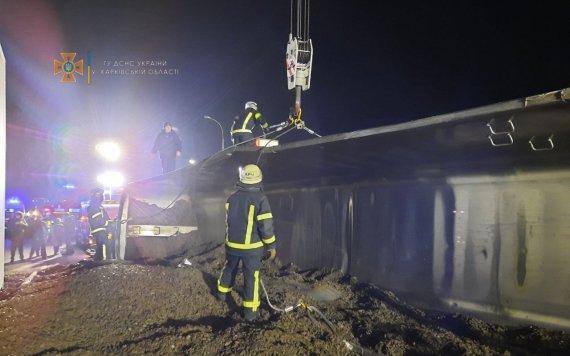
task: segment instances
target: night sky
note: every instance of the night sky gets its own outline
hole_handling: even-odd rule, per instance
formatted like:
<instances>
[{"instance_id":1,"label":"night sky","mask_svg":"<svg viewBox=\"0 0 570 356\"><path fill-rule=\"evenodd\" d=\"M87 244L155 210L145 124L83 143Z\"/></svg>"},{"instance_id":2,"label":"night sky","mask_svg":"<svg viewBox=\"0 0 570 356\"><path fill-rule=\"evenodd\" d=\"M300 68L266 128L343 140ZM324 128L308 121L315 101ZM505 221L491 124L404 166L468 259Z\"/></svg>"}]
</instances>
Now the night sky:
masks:
<instances>
[{"instance_id":1,"label":"night sky","mask_svg":"<svg viewBox=\"0 0 570 356\"><path fill-rule=\"evenodd\" d=\"M165 120L174 123L184 143L184 152L179 167L190 158L204 159L220 147L219 126L202 118L206 114L222 122L229 145L229 128L234 116L240 113L246 100L255 100L271 125L285 120L294 95L287 88L284 60L290 25L290 0L176 1L107 1L63 0L31 1L0 0L0 40L7 60L8 124L7 193L30 197L52 195L60 185L71 182L85 189L95 185L94 176L106 168L121 168L131 181L160 174L160 161L148 156L153 140ZM414 1L401 2L312 0L311 5L310 36L314 44L313 72L310 90L303 93L303 117L308 126L324 136L332 134L398 123L570 87L568 2L542 3L529 7L520 2L460 2ZM53 59L60 60L60 52L77 52L77 58L85 61L90 50L95 74L89 86L86 75L77 77L77 83L60 83L53 71ZM177 75L103 75L109 62L166 61L165 69L177 69ZM94 155L94 144L104 138L114 138L126 148L123 162L108 167ZM285 142L311 137L301 130L283 138Z\"/></svg>"}]
</instances>

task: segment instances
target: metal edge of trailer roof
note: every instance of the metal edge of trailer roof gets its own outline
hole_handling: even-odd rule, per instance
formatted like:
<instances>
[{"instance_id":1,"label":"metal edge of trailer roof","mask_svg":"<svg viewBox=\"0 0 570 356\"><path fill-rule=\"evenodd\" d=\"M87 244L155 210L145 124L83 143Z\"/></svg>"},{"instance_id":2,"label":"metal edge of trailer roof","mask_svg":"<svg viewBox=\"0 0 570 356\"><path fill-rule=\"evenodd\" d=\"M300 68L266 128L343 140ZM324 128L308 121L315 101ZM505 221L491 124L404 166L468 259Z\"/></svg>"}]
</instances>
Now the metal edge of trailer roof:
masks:
<instances>
[{"instance_id":1,"label":"metal edge of trailer roof","mask_svg":"<svg viewBox=\"0 0 570 356\"><path fill-rule=\"evenodd\" d=\"M430 125L462 120L477 116L492 114L496 114L507 113L531 107L552 105L563 103L570 102L570 88L563 89L527 97L473 108L429 117L396 124L331 135L318 138L313 138L285 144L280 146L270 148L276 151L298 148L305 146L363 137L387 133L412 129Z\"/></svg>"},{"instance_id":2,"label":"metal edge of trailer roof","mask_svg":"<svg viewBox=\"0 0 570 356\"><path fill-rule=\"evenodd\" d=\"M469 119L473 117L494 114L506 114L532 107L539 107L555 105L565 103L570 103L570 88L565 88L560 90L483 106L473 108L429 117L396 124L330 135L318 138L312 138L284 144L279 146L274 146L266 149L268 151L277 152L346 140L414 129L432 125L453 122L458 122ZM243 147L231 146L222 151L219 151L199 162L197 166L208 164L212 165L215 161L220 160L236 151L245 152L257 152L265 149L256 147ZM163 175L159 175L131 182L127 184L148 183L159 179ZM185 166L173 172L192 167Z\"/></svg>"}]
</instances>

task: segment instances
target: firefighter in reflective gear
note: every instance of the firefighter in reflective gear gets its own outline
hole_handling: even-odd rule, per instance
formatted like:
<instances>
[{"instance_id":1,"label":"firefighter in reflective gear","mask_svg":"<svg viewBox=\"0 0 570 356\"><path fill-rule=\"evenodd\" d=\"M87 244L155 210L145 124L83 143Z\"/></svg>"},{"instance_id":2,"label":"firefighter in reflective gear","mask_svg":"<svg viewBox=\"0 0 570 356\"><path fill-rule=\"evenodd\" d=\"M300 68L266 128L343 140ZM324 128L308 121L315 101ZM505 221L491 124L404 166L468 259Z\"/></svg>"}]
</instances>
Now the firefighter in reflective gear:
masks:
<instances>
[{"instance_id":1,"label":"firefighter in reflective gear","mask_svg":"<svg viewBox=\"0 0 570 356\"><path fill-rule=\"evenodd\" d=\"M103 189L97 188L92 191L92 194L90 204L87 210L90 227L90 232L94 239L96 244L96 252L94 258L97 261L103 260L103 248L107 243L107 236L108 234L107 229L109 218L107 213L102 205L103 199Z\"/></svg>"},{"instance_id":2,"label":"firefighter in reflective gear","mask_svg":"<svg viewBox=\"0 0 570 356\"><path fill-rule=\"evenodd\" d=\"M273 218L268 200L261 188L262 174L258 166L251 164L244 167L240 172L240 180L237 184L237 190L226 201L226 261L219 278L217 288L217 299L224 301L227 294L232 290L238 269L239 262L242 261L244 277L244 291L243 300L244 316L246 320L251 321L257 319L260 302L259 295L259 275L264 248L268 250L273 260L276 256L275 247L276 240L273 229Z\"/></svg>"},{"instance_id":3,"label":"firefighter in reflective gear","mask_svg":"<svg viewBox=\"0 0 570 356\"><path fill-rule=\"evenodd\" d=\"M236 145L242 143L245 145L251 146L255 145L253 131L256 124L260 126L265 134L269 126L265 119L259 111L256 103L250 101L245 104L245 111L240 116L236 116L231 128L232 142Z\"/></svg>"}]
</instances>

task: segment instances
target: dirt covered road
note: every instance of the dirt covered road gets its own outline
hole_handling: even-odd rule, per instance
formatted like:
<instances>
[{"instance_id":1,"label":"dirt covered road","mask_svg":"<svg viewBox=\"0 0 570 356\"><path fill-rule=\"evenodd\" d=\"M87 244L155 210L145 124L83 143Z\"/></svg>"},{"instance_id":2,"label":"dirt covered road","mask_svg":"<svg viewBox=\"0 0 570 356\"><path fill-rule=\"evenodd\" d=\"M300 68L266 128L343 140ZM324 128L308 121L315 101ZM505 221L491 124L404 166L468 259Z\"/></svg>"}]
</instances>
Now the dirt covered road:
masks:
<instances>
[{"instance_id":1,"label":"dirt covered road","mask_svg":"<svg viewBox=\"0 0 570 356\"><path fill-rule=\"evenodd\" d=\"M14 273L7 276L6 287L0 294L0 355L30 355L75 354L79 355L126 354L255 355L259 354L302 355L341 355L364 354L413 355L543 355L566 354L570 351L570 338L568 334L534 327L506 327L459 315L428 312L413 307L401 301L392 293L330 271L300 271L293 265L266 264L262 278L269 292L272 304L279 307L294 305L300 300L317 308L327 320L322 318L316 310L310 312L302 307L286 314L271 312L263 295L261 319L254 323L246 323L241 316L240 277L232 295L226 303L220 303L212 295L223 261L224 247L203 244L188 256L192 266L177 267L181 260L140 263L102 263L84 262L68 266L56 265L40 272L28 283L21 284L28 275Z\"/></svg>"}]
</instances>

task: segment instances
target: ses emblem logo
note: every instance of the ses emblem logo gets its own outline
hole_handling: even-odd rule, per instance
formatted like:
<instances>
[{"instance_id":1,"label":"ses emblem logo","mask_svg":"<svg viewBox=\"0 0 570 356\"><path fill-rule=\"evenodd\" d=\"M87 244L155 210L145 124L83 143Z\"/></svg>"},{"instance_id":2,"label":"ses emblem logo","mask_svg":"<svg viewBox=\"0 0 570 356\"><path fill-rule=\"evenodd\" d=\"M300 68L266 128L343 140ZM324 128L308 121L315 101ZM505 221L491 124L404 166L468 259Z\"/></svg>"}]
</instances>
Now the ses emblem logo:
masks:
<instances>
[{"instance_id":1,"label":"ses emblem logo","mask_svg":"<svg viewBox=\"0 0 570 356\"><path fill-rule=\"evenodd\" d=\"M61 80L61 82L76 82L74 73L81 74L79 75L83 76L83 60L80 60L74 63L74 60L77 54L75 53L60 53L63 60L63 62L57 61L59 60L54 60L54 75L59 75L57 74L63 73Z\"/></svg>"}]
</instances>

